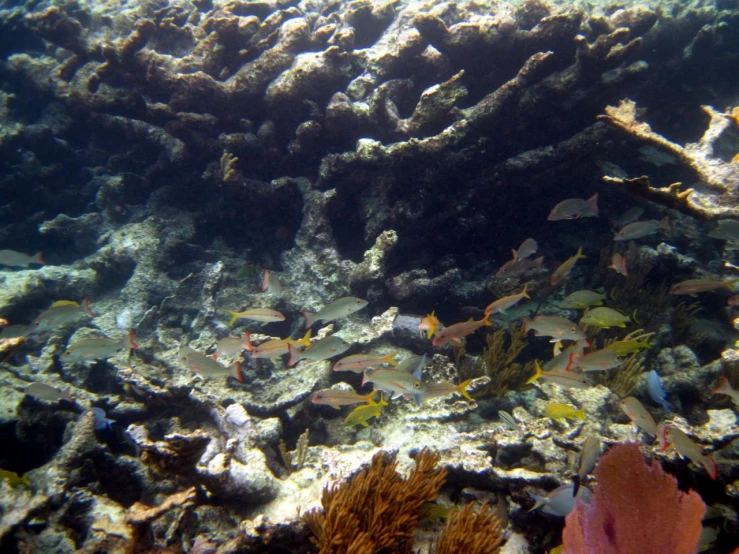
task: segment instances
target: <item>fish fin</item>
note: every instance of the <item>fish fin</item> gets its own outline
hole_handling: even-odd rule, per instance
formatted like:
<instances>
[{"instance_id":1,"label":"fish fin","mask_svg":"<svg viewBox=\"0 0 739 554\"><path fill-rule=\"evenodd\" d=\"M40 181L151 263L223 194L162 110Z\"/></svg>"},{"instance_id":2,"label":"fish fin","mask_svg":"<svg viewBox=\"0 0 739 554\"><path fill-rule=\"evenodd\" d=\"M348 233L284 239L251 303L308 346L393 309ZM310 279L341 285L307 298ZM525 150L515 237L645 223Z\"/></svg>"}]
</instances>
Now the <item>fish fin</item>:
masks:
<instances>
[{"instance_id":1,"label":"fish fin","mask_svg":"<svg viewBox=\"0 0 739 554\"><path fill-rule=\"evenodd\" d=\"M468 379L461 383L456 387L456 391L465 398L471 401L475 401L466 390L469 385L475 378L470 378L472 379Z\"/></svg>"},{"instance_id":2,"label":"fish fin","mask_svg":"<svg viewBox=\"0 0 739 554\"><path fill-rule=\"evenodd\" d=\"M701 462L704 467L711 478L715 480L718 476L718 471L717 464L715 460L712 456L702 456Z\"/></svg>"},{"instance_id":3,"label":"fish fin","mask_svg":"<svg viewBox=\"0 0 739 554\"><path fill-rule=\"evenodd\" d=\"M660 221L659 224L659 228L660 228L666 231L670 231L674 230L670 222L669 215L665 215Z\"/></svg>"},{"instance_id":4,"label":"fish fin","mask_svg":"<svg viewBox=\"0 0 739 554\"><path fill-rule=\"evenodd\" d=\"M243 337L241 343L248 352L253 352L255 348L252 342L251 341L251 333L247 331L243 333Z\"/></svg>"},{"instance_id":5,"label":"fish fin","mask_svg":"<svg viewBox=\"0 0 739 554\"><path fill-rule=\"evenodd\" d=\"M311 340L311 333L312 333L310 329L308 329L308 330L302 339L300 339L300 343L301 341L306 347L310 347L311 345L310 338Z\"/></svg>"},{"instance_id":6,"label":"fish fin","mask_svg":"<svg viewBox=\"0 0 739 554\"><path fill-rule=\"evenodd\" d=\"M84 311L89 315L94 318L98 316L92 311L92 310L90 306L90 301L89 297L85 297L83 300L81 305Z\"/></svg>"},{"instance_id":7,"label":"fish fin","mask_svg":"<svg viewBox=\"0 0 739 554\"><path fill-rule=\"evenodd\" d=\"M581 480L579 475L575 475L572 477L573 483L573 497L577 497L578 492L581 484Z\"/></svg>"},{"instance_id":8,"label":"fish fin","mask_svg":"<svg viewBox=\"0 0 739 554\"><path fill-rule=\"evenodd\" d=\"M526 382L526 384L530 384L535 382L536 381L542 376L543 372L540 365L539 364L538 359L534 361L535 372L533 376L529 378Z\"/></svg>"},{"instance_id":9,"label":"fish fin","mask_svg":"<svg viewBox=\"0 0 739 554\"><path fill-rule=\"evenodd\" d=\"M539 270L543 267L544 256L540 256L539 258L535 258L533 261L533 267Z\"/></svg>"},{"instance_id":10,"label":"fish fin","mask_svg":"<svg viewBox=\"0 0 739 554\"><path fill-rule=\"evenodd\" d=\"M585 417L584 409L581 409L576 411L575 410L574 414L576 417L582 421L585 421L586 418Z\"/></svg>"},{"instance_id":11,"label":"fish fin","mask_svg":"<svg viewBox=\"0 0 739 554\"><path fill-rule=\"evenodd\" d=\"M529 333L527 332L531 329L531 325L532 321L526 317L522 317L521 319L523 326L524 333Z\"/></svg>"},{"instance_id":12,"label":"fish fin","mask_svg":"<svg viewBox=\"0 0 739 554\"><path fill-rule=\"evenodd\" d=\"M374 390L369 393L368 394L363 396L364 400L369 404L375 404L374 399L374 398L378 391Z\"/></svg>"},{"instance_id":13,"label":"fish fin","mask_svg":"<svg viewBox=\"0 0 739 554\"><path fill-rule=\"evenodd\" d=\"M126 348L129 349L138 349L139 345L135 343L135 334L133 330L131 330L128 334L123 343Z\"/></svg>"},{"instance_id":14,"label":"fish fin","mask_svg":"<svg viewBox=\"0 0 739 554\"><path fill-rule=\"evenodd\" d=\"M733 390L729 381L728 382L728 377L724 376L720 384L714 389L712 391L713 394L730 394Z\"/></svg>"},{"instance_id":15,"label":"fish fin","mask_svg":"<svg viewBox=\"0 0 739 554\"><path fill-rule=\"evenodd\" d=\"M361 386L363 386L369 382L370 382L368 379L368 375L366 371L363 371L362 375L363 375Z\"/></svg>"},{"instance_id":16,"label":"fish fin","mask_svg":"<svg viewBox=\"0 0 739 554\"><path fill-rule=\"evenodd\" d=\"M230 367L232 376L242 383L244 382L244 379L242 371L242 362L236 361Z\"/></svg>"},{"instance_id":17,"label":"fish fin","mask_svg":"<svg viewBox=\"0 0 739 554\"><path fill-rule=\"evenodd\" d=\"M582 250L582 246L580 246L575 256L578 259L586 259L587 257L583 254Z\"/></svg>"},{"instance_id":18,"label":"fish fin","mask_svg":"<svg viewBox=\"0 0 739 554\"><path fill-rule=\"evenodd\" d=\"M599 209L597 204L598 200L598 193L595 193L594 195L585 202L586 206L598 216L599 214Z\"/></svg>"},{"instance_id":19,"label":"fish fin","mask_svg":"<svg viewBox=\"0 0 739 554\"><path fill-rule=\"evenodd\" d=\"M42 251L40 251L33 255L29 261L29 262L41 265L46 265L46 261L44 260Z\"/></svg>"},{"instance_id":20,"label":"fish fin","mask_svg":"<svg viewBox=\"0 0 739 554\"><path fill-rule=\"evenodd\" d=\"M535 502L534 506L527 511L529 512L533 511L544 505L548 502L548 498L546 496L532 495Z\"/></svg>"},{"instance_id":21,"label":"fish fin","mask_svg":"<svg viewBox=\"0 0 739 554\"><path fill-rule=\"evenodd\" d=\"M301 312L305 319L305 329L310 329L312 326L316 321L316 313L308 311L303 311Z\"/></svg>"},{"instance_id":22,"label":"fish fin","mask_svg":"<svg viewBox=\"0 0 739 554\"><path fill-rule=\"evenodd\" d=\"M297 349L295 349L292 345L288 344L289 359L288 360L288 367L292 367L300 361L300 358L298 358L298 354Z\"/></svg>"},{"instance_id":23,"label":"fish fin","mask_svg":"<svg viewBox=\"0 0 739 554\"><path fill-rule=\"evenodd\" d=\"M382 358L386 363L394 367L398 365L396 361L394 359L396 355L396 353L392 353L387 355Z\"/></svg>"},{"instance_id":24,"label":"fish fin","mask_svg":"<svg viewBox=\"0 0 739 554\"><path fill-rule=\"evenodd\" d=\"M577 363L579 360L579 356L578 356L573 352L569 354L569 358L568 363L565 369L565 371L572 371L576 369L577 367Z\"/></svg>"}]
</instances>

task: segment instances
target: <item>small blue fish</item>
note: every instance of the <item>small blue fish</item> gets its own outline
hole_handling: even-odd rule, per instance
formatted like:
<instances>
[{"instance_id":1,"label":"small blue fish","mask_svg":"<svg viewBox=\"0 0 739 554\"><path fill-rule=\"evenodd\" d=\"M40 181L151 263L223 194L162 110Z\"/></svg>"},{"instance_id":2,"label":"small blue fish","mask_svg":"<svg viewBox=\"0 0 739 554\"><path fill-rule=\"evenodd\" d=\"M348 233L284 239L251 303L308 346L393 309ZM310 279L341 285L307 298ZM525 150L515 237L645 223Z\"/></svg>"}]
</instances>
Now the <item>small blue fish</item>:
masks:
<instances>
[{"instance_id":1,"label":"small blue fish","mask_svg":"<svg viewBox=\"0 0 739 554\"><path fill-rule=\"evenodd\" d=\"M95 418L94 429L97 431L108 430L111 428L111 424L116 422L114 420L106 418L106 412L100 408L95 407L90 409L94 414Z\"/></svg>"},{"instance_id":2,"label":"small blue fish","mask_svg":"<svg viewBox=\"0 0 739 554\"><path fill-rule=\"evenodd\" d=\"M667 395L663 387L658 373L654 370L650 370L647 374L647 390L650 397L655 403L661 405L665 411L674 411L675 407L667 401L666 397Z\"/></svg>"}]
</instances>

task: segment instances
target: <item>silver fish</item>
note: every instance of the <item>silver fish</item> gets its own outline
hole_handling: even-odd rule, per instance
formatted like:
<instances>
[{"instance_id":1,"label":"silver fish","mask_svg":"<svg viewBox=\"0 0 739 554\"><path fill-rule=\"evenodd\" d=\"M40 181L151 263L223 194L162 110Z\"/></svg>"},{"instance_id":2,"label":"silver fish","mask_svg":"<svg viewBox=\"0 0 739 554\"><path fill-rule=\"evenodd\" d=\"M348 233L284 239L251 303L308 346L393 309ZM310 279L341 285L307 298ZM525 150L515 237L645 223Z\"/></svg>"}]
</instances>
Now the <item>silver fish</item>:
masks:
<instances>
[{"instance_id":1,"label":"silver fish","mask_svg":"<svg viewBox=\"0 0 739 554\"><path fill-rule=\"evenodd\" d=\"M644 209L640 207L632 207L625 212L614 221L613 220L612 226L617 229L619 229L625 226L638 220L644 213Z\"/></svg>"},{"instance_id":2,"label":"silver fish","mask_svg":"<svg viewBox=\"0 0 739 554\"><path fill-rule=\"evenodd\" d=\"M535 254L538 248L537 242L532 238L526 238L520 246L518 250L512 250L513 260L523 260L528 258Z\"/></svg>"},{"instance_id":3,"label":"silver fish","mask_svg":"<svg viewBox=\"0 0 739 554\"><path fill-rule=\"evenodd\" d=\"M121 339L113 339L105 337L93 338L87 338L76 341L68 346L61 356L61 361L68 363L78 363L104 359L111 357L124 350L137 349L138 345L134 341L135 336L132 330L127 336Z\"/></svg>"},{"instance_id":4,"label":"silver fish","mask_svg":"<svg viewBox=\"0 0 739 554\"><path fill-rule=\"evenodd\" d=\"M577 496L581 483L589 473L593 470L602 450L601 442L598 437L591 435L585 439L583 443L578 465L578 472L574 479L573 496Z\"/></svg>"},{"instance_id":5,"label":"silver fish","mask_svg":"<svg viewBox=\"0 0 739 554\"><path fill-rule=\"evenodd\" d=\"M513 416L509 413L503 410L499 410L498 415L500 419L504 426L511 430L516 431L520 430L518 424Z\"/></svg>"},{"instance_id":6,"label":"silver fish","mask_svg":"<svg viewBox=\"0 0 739 554\"><path fill-rule=\"evenodd\" d=\"M576 499L573 493L574 485L569 484L558 487L544 496L532 495L535 500L535 505L528 511L532 511L541 507L543 512L553 515L563 517L568 515L574 507ZM578 497L584 498L590 495L590 491L582 486L578 492Z\"/></svg>"},{"instance_id":7,"label":"silver fish","mask_svg":"<svg viewBox=\"0 0 739 554\"><path fill-rule=\"evenodd\" d=\"M52 402L62 400L66 400L70 402L75 402L68 389L63 391L44 383L38 382L33 382L24 391L35 398Z\"/></svg>"},{"instance_id":8,"label":"silver fish","mask_svg":"<svg viewBox=\"0 0 739 554\"><path fill-rule=\"evenodd\" d=\"M717 221L717 227L707 234L707 236L713 238L726 240L739 241L739 221L728 219Z\"/></svg>"},{"instance_id":9,"label":"silver fish","mask_svg":"<svg viewBox=\"0 0 739 554\"><path fill-rule=\"evenodd\" d=\"M186 346L182 346L178 354L180 359L186 367L203 377L216 378L230 375L243 383L243 375L241 371L242 365L240 361L236 361L229 367L224 366L211 358Z\"/></svg>"},{"instance_id":10,"label":"silver fish","mask_svg":"<svg viewBox=\"0 0 739 554\"><path fill-rule=\"evenodd\" d=\"M34 255L30 256L24 253L6 249L4 250L0 250L0 265L12 267L27 267L32 264L41 265L47 265L43 258L42 252L38 252Z\"/></svg>"},{"instance_id":11,"label":"silver fish","mask_svg":"<svg viewBox=\"0 0 739 554\"><path fill-rule=\"evenodd\" d=\"M313 343L310 348L302 350L291 344L288 345L288 351L290 355L288 362L289 367L293 366L301 360L306 359L314 361L318 361L325 360L343 353L351 347L351 344L336 336L330 336Z\"/></svg>"},{"instance_id":12,"label":"silver fish","mask_svg":"<svg viewBox=\"0 0 739 554\"><path fill-rule=\"evenodd\" d=\"M91 311L89 298L85 298L81 304L71 301L58 301L53 303L51 307L40 314L31 324L32 331L46 331L55 329L63 326L77 319L85 313L91 317L96 317L96 314Z\"/></svg>"},{"instance_id":13,"label":"silver fish","mask_svg":"<svg viewBox=\"0 0 739 554\"><path fill-rule=\"evenodd\" d=\"M320 321L327 322L346 317L354 313L367 306L368 302L365 300L353 297L344 297L334 301L327 305L317 312L303 311L302 313L305 318L305 329L310 328L315 322Z\"/></svg>"},{"instance_id":14,"label":"silver fish","mask_svg":"<svg viewBox=\"0 0 739 554\"><path fill-rule=\"evenodd\" d=\"M548 221L554 221L570 219L576 219L586 217L598 217L599 210L597 205L598 197L597 193L588 199L573 198L565 200L557 204L551 211L548 217Z\"/></svg>"},{"instance_id":15,"label":"silver fish","mask_svg":"<svg viewBox=\"0 0 739 554\"><path fill-rule=\"evenodd\" d=\"M655 220L637 221L629 224L625 226L614 235L614 241L620 241L631 240L654 234L660 230L664 230L668 231L672 230L669 220L669 216L666 216L659 221Z\"/></svg>"}]
</instances>

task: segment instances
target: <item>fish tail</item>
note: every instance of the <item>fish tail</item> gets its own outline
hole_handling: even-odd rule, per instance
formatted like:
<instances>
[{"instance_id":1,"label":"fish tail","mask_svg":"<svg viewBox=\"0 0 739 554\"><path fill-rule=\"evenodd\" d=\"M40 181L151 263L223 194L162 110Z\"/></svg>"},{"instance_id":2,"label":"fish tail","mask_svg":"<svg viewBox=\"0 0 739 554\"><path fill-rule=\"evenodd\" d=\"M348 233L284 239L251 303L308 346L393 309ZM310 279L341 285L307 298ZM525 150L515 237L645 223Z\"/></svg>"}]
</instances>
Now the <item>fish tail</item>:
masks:
<instances>
[{"instance_id":1,"label":"fish tail","mask_svg":"<svg viewBox=\"0 0 739 554\"><path fill-rule=\"evenodd\" d=\"M704 467L709 475L713 480L717 479L718 473L717 463L713 457L709 455L710 456L704 456L701 458L701 462Z\"/></svg>"},{"instance_id":2,"label":"fish tail","mask_svg":"<svg viewBox=\"0 0 739 554\"><path fill-rule=\"evenodd\" d=\"M379 402L376 403L378 406L383 407L388 405L387 401L386 401L382 392L381 391Z\"/></svg>"},{"instance_id":3,"label":"fish tail","mask_svg":"<svg viewBox=\"0 0 739 554\"><path fill-rule=\"evenodd\" d=\"M225 310L225 312L231 316L230 320L229 321L229 326L231 326L239 319L239 315L238 312L233 311L229 310Z\"/></svg>"},{"instance_id":4,"label":"fish tail","mask_svg":"<svg viewBox=\"0 0 739 554\"><path fill-rule=\"evenodd\" d=\"M660 221L658 227L666 231L671 231L674 229L673 228L670 222L669 215L665 215Z\"/></svg>"},{"instance_id":5,"label":"fish tail","mask_svg":"<svg viewBox=\"0 0 739 554\"><path fill-rule=\"evenodd\" d=\"M572 371L578 368L579 357L574 352L569 354L569 358L568 363L565 369L565 371Z\"/></svg>"},{"instance_id":6,"label":"fish tail","mask_svg":"<svg viewBox=\"0 0 739 554\"><path fill-rule=\"evenodd\" d=\"M530 384L535 382L536 381L542 376L543 372L540 365L539 364L538 359L534 361L535 372L533 376L529 378L526 382L526 384Z\"/></svg>"},{"instance_id":7,"label":"fish tail","mask_svg":"<svg viewBox=\"0 0 739 554\"><path fill-rule=\"evenodd\" d=\"M378 391L374 390L362 397L366 403L371 404L375 403L374 398L377 392Z\"/></svg>"},{"instance_id":8,"label":"fish tail","mask_svg":"<svg viewBox=\"0 0 739 554\"><path fill-rule=\"evenodd\" d=\"M312 326L316 321L316 313L308 311L304 311L302 312L301 312L305 319L305 329L310 329Z\"/></svg>"},{"instance_id":9,"label":"fish tail","mask_svg":"<svg viewBox=\"0 0 739 554\"><path fill-rule=\"evenodd\" d=\"M658 435L660 451L665 451L671 446L668 442L667 435L668 430L668 426L658 425L657 428L657 435Z\"/></svg>"},{"instance_id":10,"label":"fish tail","mask_svg":"<svg viewBox=\"0 0 739 554\"><path fill-rule=\"evenodd\" d=\"M311 337L311 330L309 329L300 341L304 346L309 347L310 347L311 343L310 341Z\"/></svg>"},{"instance_id":11,"label":"fish tail","mask_svg":"<svg viewBox=\"0 0 739 554\"><path fill-rule=\"evenodd\" d=\"M523 325L523 329L524 333L529 333L527 332L531 329L531 325L532 321L526 317L522 317L521 320Z\"/></svg>"},{"instance_id":12,"label":"fish tail","mask_svg":"<svg viewBox=\"0 0 739 554\"><path fill-rule=\"evenodd\" d=\"M85 297L82 302L82 307L85 312L89 315L94 318L97 317L95 313L92 310L90 306L90 301L89 297Z\"/></svg>"},{"instance_id":13,"label":"fish tail","mask_svg":"<svg viewBox=\"0 0 739 554\"><path fill-rule=\"evenodd\" d=\"M732 279L727 282L727 288L732 292L737 290L737 285L739 285L739 279Z\"/></svg>"},{"instance_id":14,"label":"fish tail","mask_svg":"<svg viewBox=\"0 0 739 554\"><path fill-rule=\"evenodd\" d=\"M538 270L542 269L544 258L544 256L540 256L540 257L533 260L533 267Z\"/></svg>"},{"instance_id":15,"label":"fish tail","mask_svg":"<svg viewBox=\"0 0 739 554\"><path fill-rule=\"evenodd\" d=\"M35 263L41 265L46 265L46 261L44 260L42 251L39 251L30 258L30 263Z\"/></svg>"},{"instance_id":16,"label":"fish tail","mask_svg":"<svg viewBox=\"0 0 739 554\"><path fill-rule=\"evenodd\" d=\"M532 495L535 502L534 506L527 511L529 512L534 511L542 506L547 503L548 500L546 496Z\"/></svg>"},{"instance_id":17,"label":"fish tail","mask_svg":"<svg viewBox=\"0 0 739 554\"><path fill-rule=\"evenodd\" d=\"M396 355L396 353L392 353L383 357L383 361L392 366L397 366L398 364L397 363L394 359Z\"/></svg>"},{"instance_id":18,"label":"fish tail","mask_svg":"<svg viewBox=\"0 0 739 554\"><path fill-rule=\"evenodd\" d=\"M135 343L135 334L133 330L130 330L126 338L124 340L123 345L128 349L138 349L139 345Z\"/></svg>"},{"instance_id":19,"label":"fish tail","mask_svg":"<svg viewBox=\"0 0 739 554\"><path fill-rule=\"evenodd\" d=\"M580 246L575 256L578 259L586 259L587 257L583 254L582 250L582 246Z\"/></svg>"},{"instance_id":20,"label":"fish tail","mask_svg":"<svg viewBox=\"0 0 739 554\"><path fill-rule=\"evenodd\" d=\"M475 378L471 378L461 383L456 387L456 391L465 398L471 401L475 401L466 390L469 385Z\"/></svg>"},{"instance_id":21,"label":"fish tail","mask_svg":"<svg viewBox=\"0 0 739 554\"><path fill-rule=\"evenodd\" d=\"M236 360L230 367L232 376L242 383L244 382L244 379L242 371L242 362Z\"/></svg>"},{"instance_id":22,"label":"fish tail","mask_svg":"<svg viewBox=\"0 0 739 554\"><path fill-rule=\"evenodd\" d=\"M268 291L269 287L269 280L270 274L269 270L265 268L262 274L262 278L260 286L262 292Z\"/></svg>"},{"instance_id":23,"label":"fish tail","mask_svg":"<svg viewBox=\"0 0 739 554\"><path fill-rule=\"evenodd\" d=\"M586 418L585 417L584 409L580 409L580 410L575 411L574 414L579 420L584 421L585 421Z\"/></svg>"},{"instance_id":24,"label":"fish tail","mask_svg":"<svg viewBox=\"0 0 739 554\"><path fill-rule=\"evenodd\" d=\"M523 289L521 293L524 298L531 299L531 298L527 292L527 288L530 283L530 281L525 283Z\"/></svg>"},{"instance_id":25,"label":"fish tail","mask_svg":"<svg viewBox=\"0 0 739 554\"><path fill-rule=\"evenodd\" d=\"M518 251L514 249L511 249L512 256L514 261L518 259Z\"/></svg>"},{"instance_id":26,"label":"fish tail","mask_svg":"<svg viewBox=\"0 0 739 554\"><path fill-rule=\"evenodd\" d=\"M488 319L492 316L492 312L485 314L485 316L479 321L485 326L493 326L493 323Z\"/></svg>"},{"instance_id":27,"label":"fish tail","mask_svg":"<svg viewBox=\"0 0 739 554\"><path fill-rule=\"evenodd\" d=\"M593 196L586 201L586 206L597 215L599 214L599 209L597 204L598 200L598 193L595 193Z\"/></svg>"}]
</instances>

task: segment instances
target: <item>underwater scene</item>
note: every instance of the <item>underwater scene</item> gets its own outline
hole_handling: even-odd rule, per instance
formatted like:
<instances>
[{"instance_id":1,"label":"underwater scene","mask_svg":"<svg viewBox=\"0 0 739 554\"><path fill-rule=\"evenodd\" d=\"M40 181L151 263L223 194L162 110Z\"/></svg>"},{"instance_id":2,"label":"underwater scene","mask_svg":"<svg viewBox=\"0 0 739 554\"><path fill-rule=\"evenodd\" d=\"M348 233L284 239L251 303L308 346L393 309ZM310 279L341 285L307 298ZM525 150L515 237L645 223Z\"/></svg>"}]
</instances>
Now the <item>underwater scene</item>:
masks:
<instances>
[{"instance_id":1,"label":"underwater scene","mask_svg":"<svg viewBox=\"0 0 739 554\"><path fill-rule=\"evenodd\" d=\"M739 554L739 1L732 0L0 0L0 553L387 554Z\"/></svg>"}]
</instances>

